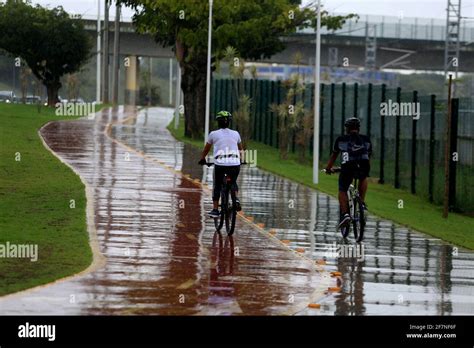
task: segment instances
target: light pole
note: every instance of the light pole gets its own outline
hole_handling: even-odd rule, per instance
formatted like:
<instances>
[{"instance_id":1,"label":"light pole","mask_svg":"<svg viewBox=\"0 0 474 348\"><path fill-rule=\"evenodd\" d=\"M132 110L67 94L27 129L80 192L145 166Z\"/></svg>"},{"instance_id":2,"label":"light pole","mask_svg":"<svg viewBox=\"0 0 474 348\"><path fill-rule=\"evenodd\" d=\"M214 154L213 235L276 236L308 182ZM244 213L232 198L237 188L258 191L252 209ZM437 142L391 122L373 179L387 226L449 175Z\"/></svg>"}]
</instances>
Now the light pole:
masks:
<instances>
[{"instance_id":1,"label":"light pole","mask_svg":"<svg viewBox=\"0 0 474 348\"><path fill-rule=\"evenodd\" d=\"M209 13L208 36L208 46L207 67L207 71L206 94L206 99L205 122L205 133L204 140L205 144L207 143L209 130L210 106L210 94L211 72L211 53L212 49L211 44L212 46L212 16L213 0L209 0Z\"/></svg>"},{"instance_id":2,"label":"light pole","mask_svg":"<svg viewBox=\"0 0 474 348\"><path fill-rule=\"evenodd\" d=\"M101 0L97 0L98 6L97 28L97 70L96 77L97 81L96 86L96 102L99 103L101 99Z\"/></svg>"},{"instance_id":3,"label":"light pole","mask_svg":"<svg viewBox=\"0 0 474 348\"><path fill-rule=\"evenodd\" d=\"M120 52L119 46L120 40L120 22L121 8L121 4L116 1L115 25L114 34L114 48L113 55L114 59L113 63L112 90L112 102L115 107L118 103L119 86L120 58L119 54Z\"/></svg>"},{"instance_id":4,"label":"light pole","mask_svg":"<svg viewBox=\"0 0 474 348\"><path fill-rule=\"evenodd\" d=\"M319 177L319 136L320 98L320 43L321 39L320 35L321 21L321 0L318 0L317 13L316 37L315 72L315 79L314 84L315 92L314 115L314 120L313 147L313 183L318 185Z\"/></svg>"}]
</instances>

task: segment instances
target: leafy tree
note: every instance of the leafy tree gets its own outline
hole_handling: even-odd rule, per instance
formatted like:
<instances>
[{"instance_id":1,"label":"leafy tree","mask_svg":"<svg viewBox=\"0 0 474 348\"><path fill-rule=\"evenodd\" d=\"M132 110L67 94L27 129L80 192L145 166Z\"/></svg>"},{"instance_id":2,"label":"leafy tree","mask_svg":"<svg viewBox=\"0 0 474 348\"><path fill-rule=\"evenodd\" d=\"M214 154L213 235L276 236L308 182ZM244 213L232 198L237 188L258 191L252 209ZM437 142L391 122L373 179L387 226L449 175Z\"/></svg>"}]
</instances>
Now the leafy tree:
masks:
<instances>
[{"instance_id":1,"label":"leafy tree","mask_svg":"<svg viewBox=\"0 0 474 348\"><path fill-rule=\"evenodd\" d=\"M61 76L78 71L83 64L87 61L92 44L79 18L71 17L60 6L49 10L38 5L33 6L27 1L7 0L5 4L0 4L0 47L11 54L24 60L38 80L46 86L48 97L48 105L54 106L58 100L58 92L62 85L60 81Z\"/></svg>"},{"instance_id":2,"label":"leafy tree","mask_svg":"<svg viewBox=\"0 0 474 348\"><path fill-rule=\"evenodd\" d=\"M205 111L207 52L209 0L118 0L122 3L133 8L135 12L133 20L139 32L153 34L157 43L173 48L182 70L182 87L184 94L185 118L185 135L197 138L202 135ZM268 58L286 47L279 37L294 33L298 27L307 27L315 24L315 11L309 7L300 7L301 0L269 0L265 1L247 0L214 0L213 15L213 37L212 50L214 63L222 58L227 47L232 46L238 51L243 59L256 60ZM347 17L339 16L332 17L323 11L321 24L331 29L339 28Z\"/></svg>"}]
</instances>

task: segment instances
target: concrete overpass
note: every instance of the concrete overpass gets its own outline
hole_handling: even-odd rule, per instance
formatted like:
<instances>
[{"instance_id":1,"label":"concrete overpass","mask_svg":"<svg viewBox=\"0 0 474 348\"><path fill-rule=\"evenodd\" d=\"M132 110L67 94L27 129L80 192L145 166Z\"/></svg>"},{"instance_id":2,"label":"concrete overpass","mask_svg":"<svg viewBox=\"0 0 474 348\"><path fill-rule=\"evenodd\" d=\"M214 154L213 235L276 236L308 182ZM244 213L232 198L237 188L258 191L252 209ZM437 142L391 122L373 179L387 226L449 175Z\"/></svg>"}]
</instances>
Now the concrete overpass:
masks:
<instances>
[{"instance_id":1,"label":"concrete overpass","mask_svg":"<svg viewBox=\"0 0 474 348\"><path fill-rule=\"evenodd\" d=\"M323 30L322 35L321 65L343 66L344 59L348 58L349 67L364 67L366 62L366 28L375 28L372 35L376 40L376 57L375 68L380 69L389 68L442 71L444 67L444 38L445 30L444 21L436 20L406 19L401 20L394 17L362 16L358 21L350 20L341 29L334 32ZM137 56L161 58L173 58L174 54L169 47L164 48L155 43L151 35L143 35L136 33L131 22L121 22L120 54L127 56ZM302 63L310 65L314 64L315 36L313 30L305 30L281 39L287 46L285 50L262 62L289 64L293 63L293 57L296 52L302 52ZM474 72L474 27L464 24L461 33L461 46L459 63L459 72ZM97 21L92 19L84 19L86 29L95 36ZM110 53L113 49L113 25L111 25Z\"/></svg>"}]
</instances>

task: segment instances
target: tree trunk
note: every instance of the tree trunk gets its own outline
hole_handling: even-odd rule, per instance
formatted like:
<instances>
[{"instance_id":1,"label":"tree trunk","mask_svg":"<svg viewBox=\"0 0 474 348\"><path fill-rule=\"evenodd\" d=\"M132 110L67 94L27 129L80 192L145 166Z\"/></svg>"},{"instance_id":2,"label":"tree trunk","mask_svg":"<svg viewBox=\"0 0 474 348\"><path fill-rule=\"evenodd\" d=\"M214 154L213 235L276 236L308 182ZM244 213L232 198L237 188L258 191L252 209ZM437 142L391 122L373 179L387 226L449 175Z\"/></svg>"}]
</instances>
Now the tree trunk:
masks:
<instances>
[{"instance_id":1,"label":"tree trunk","mask_svg":"<svg viewBox=\"0 0 474 348\"><path fill-rule=\"evenodd\" d=\"M202 137L204 129L205 117L206 91L206 64L193 63L185 64L182 70L182 87L184 96L185 128L185 136L195 139Z\"/></svg>"},{"instance_id":2,"label":"tree trunk","mask_svg":"<svg viewBox=\"0 0 474 348\"><path fill-rule=\"evenodd\" d=\"M47 89L48 101L48 106L51 107L55 107L56 103L58 103L59 99L58 94L59 90L62 86L62 84L57 80L55 81L45 81L44 83Z\"/></svg>"}]
</instances>

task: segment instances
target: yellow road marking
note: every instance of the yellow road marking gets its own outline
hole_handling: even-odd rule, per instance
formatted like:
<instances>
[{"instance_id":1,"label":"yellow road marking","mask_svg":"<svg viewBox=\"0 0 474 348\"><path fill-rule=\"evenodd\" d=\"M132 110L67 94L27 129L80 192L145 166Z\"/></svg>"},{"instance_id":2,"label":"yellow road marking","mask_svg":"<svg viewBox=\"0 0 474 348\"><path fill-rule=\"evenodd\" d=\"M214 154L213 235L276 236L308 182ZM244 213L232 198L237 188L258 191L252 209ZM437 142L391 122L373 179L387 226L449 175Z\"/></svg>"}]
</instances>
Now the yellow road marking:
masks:
<instances>
[{"instance_id":1,"label":"yellow road marking","mask_svg":"<svg viewBox=\"0 0 474 348\"><path fill-rule=\"evenodd\" d=\"M193 286L195 282L195 280L194 279L190 279L185 282L181 284L177 287L175 288L181 290L185 290Z\"/></svg>"},{"instance_id":2,"label":"yellow road marking","mask_svg":"<svg viewBox=\"0 0 474 348\"><path fill-rule=\"evenodd\" d=\"M186 233L186 237L191 240L197 240L197 238L193 235L189 233Z\"/></svg>"}]
</instances>

